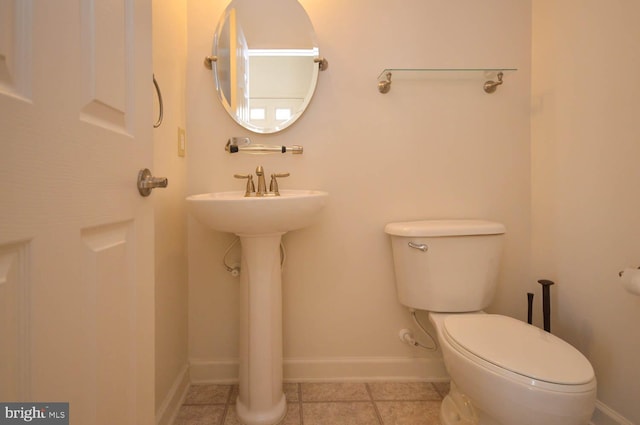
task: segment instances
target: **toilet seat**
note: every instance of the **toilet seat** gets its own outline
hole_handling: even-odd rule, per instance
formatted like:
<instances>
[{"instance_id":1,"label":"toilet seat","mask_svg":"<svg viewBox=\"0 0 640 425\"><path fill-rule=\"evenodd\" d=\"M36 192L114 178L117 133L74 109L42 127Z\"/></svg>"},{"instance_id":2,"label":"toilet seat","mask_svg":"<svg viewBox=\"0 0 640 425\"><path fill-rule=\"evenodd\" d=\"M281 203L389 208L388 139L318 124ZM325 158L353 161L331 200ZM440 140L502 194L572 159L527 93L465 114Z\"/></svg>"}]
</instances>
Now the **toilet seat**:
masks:
<instances>
[{"instance_id":1,"label":"toilet seat","mask_svg":"<svg viewBox=\"0 0 640 425\"><path fill-rule=\"evenodd\" d=\"M443 322L442 333L453 348L480 366L530 385L555 391L568 392L579 392L588 391L595 386L595 377L593 369L588 360L573 346L549 333L520 321L506 316L487 314L455 314L446 316Z\"/></svg>"}]
</instances>

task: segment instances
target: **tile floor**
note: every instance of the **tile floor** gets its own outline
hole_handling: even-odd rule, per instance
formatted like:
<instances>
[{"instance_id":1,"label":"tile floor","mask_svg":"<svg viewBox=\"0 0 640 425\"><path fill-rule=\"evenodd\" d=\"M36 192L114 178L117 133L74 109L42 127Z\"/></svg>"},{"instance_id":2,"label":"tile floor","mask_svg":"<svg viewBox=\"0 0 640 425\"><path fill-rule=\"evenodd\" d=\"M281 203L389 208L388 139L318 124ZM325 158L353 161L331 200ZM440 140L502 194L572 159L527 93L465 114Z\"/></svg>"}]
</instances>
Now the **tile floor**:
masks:
<instances>
[{"instance_id":1,"label":"tile floor","mask_svg":"<svg viewBox=\"0 0 640 425\"><path fill-rule=\"evenodd\" d=\"M287 413L280 425L440 425L438 417L442 398L448 393L449 383L399 382L373 382L368 383L288 383L284 385L288 408ZM240 425L234 406L237 393L237 385L224 385L198 384L190 387L174 425Z\"/></svg>"}]
</instances>

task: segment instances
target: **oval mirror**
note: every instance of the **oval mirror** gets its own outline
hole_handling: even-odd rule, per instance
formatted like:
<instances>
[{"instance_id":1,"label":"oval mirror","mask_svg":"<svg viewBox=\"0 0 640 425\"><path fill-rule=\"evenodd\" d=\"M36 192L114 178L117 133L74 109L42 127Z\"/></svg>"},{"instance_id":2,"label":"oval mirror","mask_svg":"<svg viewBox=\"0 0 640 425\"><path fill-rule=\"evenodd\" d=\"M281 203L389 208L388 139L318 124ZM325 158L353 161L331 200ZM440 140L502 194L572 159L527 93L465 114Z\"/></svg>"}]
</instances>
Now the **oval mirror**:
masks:
<instances>
[{"instance_id":1,"label":"oval mirror","mask_svg":"<svg viewBox=\"0 0 640 425\"><path fill-rule=\"evenodd\" d=\"M319 50L312 24L305 10L297 0L233 0L226 9L216 29L213 46L214 59L212 69L218 96L224 107L234 120L247 129L257 133L275 133L288 127L300 117L309 104L315 90L319 71Z\"/></svg>"}]
</instances>

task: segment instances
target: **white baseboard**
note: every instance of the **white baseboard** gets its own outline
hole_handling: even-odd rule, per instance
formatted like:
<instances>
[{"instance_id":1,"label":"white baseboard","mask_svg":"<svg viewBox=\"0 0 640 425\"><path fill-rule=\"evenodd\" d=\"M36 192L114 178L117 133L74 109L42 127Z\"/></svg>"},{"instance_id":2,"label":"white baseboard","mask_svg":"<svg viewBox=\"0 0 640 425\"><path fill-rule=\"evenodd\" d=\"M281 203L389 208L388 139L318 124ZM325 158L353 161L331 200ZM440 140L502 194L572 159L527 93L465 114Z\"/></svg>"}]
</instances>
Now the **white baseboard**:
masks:
<instances>
[{"instance_id":1,"label":"white baseboard","mask_svg":"<svg viewBox=\"0 0 640 425\"><path fill-rule=\"evenodd\" d=\"M283 367L284 380L290 382L321 382L341 381L358 382L382 380L399 381L449 381L442 359L412 358L366 357L350 357L346 358L284 358ZM191 359L190 364L190 374L192 383L235 383L238 379L238 359L230 359L213 360L205 359Z\"/></svg>"},{"instance_id":2,"label":"white baseboard","mask_svg":"<svg viewBox=\"0 0 640 425\"><path fill-rule=\"evenodd\" d=\"M172 425L178 413L180 407L183 403L190 384L189 373L189 366L186 364L176 378L169 392L166 396L156 413L156 425Z\"/></svg>"},{"instance_id":3,"label":"white baseboard","mask_svg":"<svg viewBox=\"0 0 640 425\"><path fill-rule=\"evenodd\" d=\"M239 362L237 358L235 359L222 359L218 360L202 359L190 359L189 364L189 372L192 384L197 384L205 383L228 384L237 383L239 374Z\"/></svg>"},{"instance_id":4,"label":"white baseboard","mask_svg":"<svg viewBox=\"0 0 640 425\"><path fill-rule=\"evenodd\" d=\"M625 418L605 404L598 400L596 402L596 406L590 425L634 425L631 421Z\"/></svg>"}]
</instances>

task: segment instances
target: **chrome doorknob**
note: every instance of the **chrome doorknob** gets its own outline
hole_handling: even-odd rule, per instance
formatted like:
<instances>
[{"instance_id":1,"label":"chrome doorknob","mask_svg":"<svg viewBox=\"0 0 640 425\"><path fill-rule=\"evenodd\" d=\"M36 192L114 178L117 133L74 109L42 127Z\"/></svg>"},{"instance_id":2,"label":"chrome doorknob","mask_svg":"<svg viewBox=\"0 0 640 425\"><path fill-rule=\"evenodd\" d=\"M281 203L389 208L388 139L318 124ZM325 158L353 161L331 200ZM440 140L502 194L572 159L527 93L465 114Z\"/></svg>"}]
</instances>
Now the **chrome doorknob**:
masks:
<instances>
[{"instance_id":1,"label":"chrome doorknob","mask_svg":"<svg viewBox=\"0 0 640 425\"><path fill-rule=\"evenodd\" d=\"M140 195L145 197L150 195L153 188L162 188L167 187L168 183L168 179L164 177L153 177L153 176L150 170L145 168L139 171L137 182L137 185Z\"/></svg>"}]
</instances>

